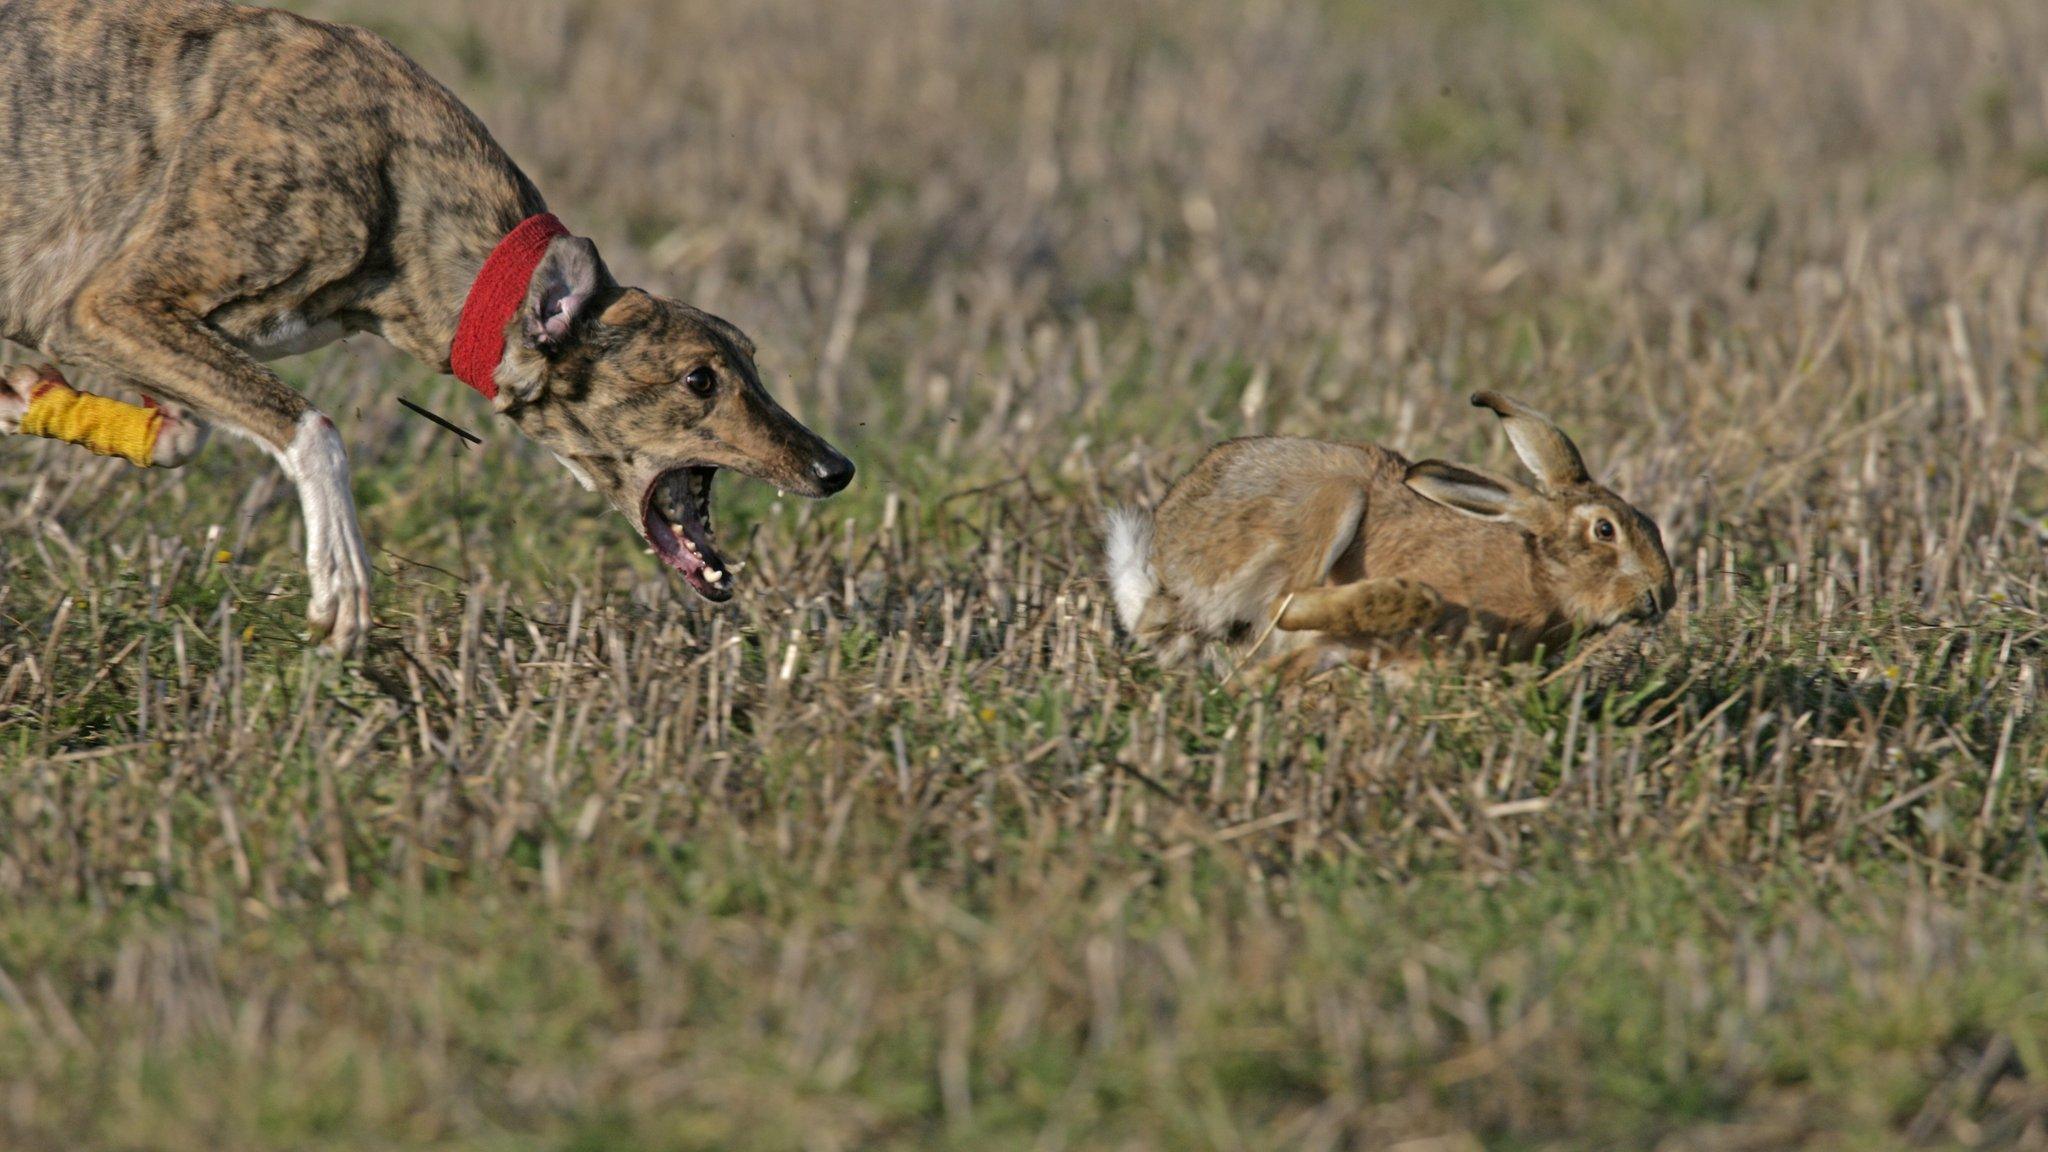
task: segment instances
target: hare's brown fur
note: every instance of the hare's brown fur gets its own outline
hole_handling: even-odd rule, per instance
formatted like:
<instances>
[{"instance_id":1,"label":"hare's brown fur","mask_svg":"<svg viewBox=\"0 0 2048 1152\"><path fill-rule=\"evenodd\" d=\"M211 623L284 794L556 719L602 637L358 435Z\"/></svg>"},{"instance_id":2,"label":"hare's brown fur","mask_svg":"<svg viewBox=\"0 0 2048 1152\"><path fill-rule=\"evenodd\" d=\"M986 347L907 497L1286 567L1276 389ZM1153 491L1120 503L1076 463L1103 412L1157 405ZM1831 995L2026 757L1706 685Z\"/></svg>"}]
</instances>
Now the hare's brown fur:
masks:
<instances>
[{"instance_id":1,"label":"hare's brown fur","mask_svg":"<svg viewBox=\"0 0 2048 1152\"><path fill-rule=\"evenodd\" d=\"M1571 442L1538 414L1505 398L1484 392L1473 402L1496 409L1538 481L1537 489L1437 461L1414 462L1378 445L1271 437L1237 439L1215 446L1173 486L1147 523L1140 513L1120 512L1111 524L1111 559L1121 617L1131 633L1171 662L1212 641L1249 641L1272 629L1263 650L1298 667L1347 661L1373 667L1437 644L1471 642L1514 660L1558 647L1573 635L1660 615L1674 600L1673 576L1654 522L1587 476Z\"/></svg>"}]
</instances>

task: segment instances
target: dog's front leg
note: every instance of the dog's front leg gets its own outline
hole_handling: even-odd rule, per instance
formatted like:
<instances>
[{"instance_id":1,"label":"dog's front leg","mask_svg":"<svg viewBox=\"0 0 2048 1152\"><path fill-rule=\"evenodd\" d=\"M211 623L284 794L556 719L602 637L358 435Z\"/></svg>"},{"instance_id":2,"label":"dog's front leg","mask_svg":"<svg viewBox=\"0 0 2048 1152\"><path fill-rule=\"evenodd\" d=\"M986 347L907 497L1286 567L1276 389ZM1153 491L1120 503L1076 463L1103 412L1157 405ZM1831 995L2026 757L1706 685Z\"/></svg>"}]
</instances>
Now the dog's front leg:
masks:
<instances>
[{"instance_id":1,"label":"dog's front leg","mask_svg":"<svg viewBox=\"0 0 2048 1152\"><path fill-rule=\"evenodd\" d=\"M299 492L305 527L310 592L309 630L331 649L345 652L360 646L369 625L370 562L353 503L346 452L334 424L304 398L196 318L173 305L130 291L89 285L74 306L73 329L63 350L67 358L95 366L128 380L147 381L147 389L225 429L254 439L271 453Z\"/></svg>"}]
</instances>

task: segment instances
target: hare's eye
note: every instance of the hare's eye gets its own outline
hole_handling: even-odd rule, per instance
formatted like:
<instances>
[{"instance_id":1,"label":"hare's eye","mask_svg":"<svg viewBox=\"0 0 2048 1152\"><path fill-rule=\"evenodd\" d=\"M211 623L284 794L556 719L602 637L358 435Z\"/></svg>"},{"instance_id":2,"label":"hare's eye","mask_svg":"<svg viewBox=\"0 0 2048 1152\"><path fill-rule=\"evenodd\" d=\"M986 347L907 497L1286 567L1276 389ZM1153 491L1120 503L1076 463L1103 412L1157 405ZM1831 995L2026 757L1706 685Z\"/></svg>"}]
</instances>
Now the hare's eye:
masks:
<instances>
[{"instance_id":1,"label":"hare's eye","mask_svg":"<svg viewBox=\"0 0 2048 1152\"><path fill-rule=\"evenodd\" d=\"M692 393L699 396L709 396L716 386L716 376L709 367L701 366L692 370L684 377L683 382Z\"/></svg>"},{"instance_id":2,"label":"hare's eye","mask_svg":"<svg viewBox=\"0 0 2048 1152\"><path fill-rule=\"evenodd\" d=\"M1614 524L1609 519L1601 518L1594 523L1594 534L1597 539L1604 542L1612 542L1616 536L1616 530Z\"/></svg>"}]
</instances>

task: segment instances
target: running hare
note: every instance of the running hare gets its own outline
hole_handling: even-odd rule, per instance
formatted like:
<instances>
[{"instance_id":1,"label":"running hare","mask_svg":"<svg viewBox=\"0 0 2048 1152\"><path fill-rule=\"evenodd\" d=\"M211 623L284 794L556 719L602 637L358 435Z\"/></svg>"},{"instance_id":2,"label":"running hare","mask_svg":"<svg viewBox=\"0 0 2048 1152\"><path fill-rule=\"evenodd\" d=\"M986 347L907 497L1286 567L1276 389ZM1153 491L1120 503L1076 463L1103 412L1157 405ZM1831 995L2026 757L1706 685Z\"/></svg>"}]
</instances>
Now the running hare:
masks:
<instances>
[{"instance_id":1,"label":"running hare","mask_svg":"<svg viewBox=\"0 0 2048 1152\"><path fill-rule=\"evenodd\" d=\"M1509 659L1526 659L1540 646L1553 651L1572 635L1660 617L1675 600L1673 573L1654 522L1592 480L1574 444L1541 414L1495 392L1479 392L1471 401L1498 414L1518 456L1538 480L1535 488L1440 460L1413 463L1381 446L1271 437L1236 439L1216 446L1174 486L1152 515L1120 508L1109 519L1107 550L1117 609L1125 628L1169 663L1182 659L1209 641L1242 641L1273 632L1266 646L1283 674L1300 674L1346 662L1373 669L1415 654L1428 642L1474 642Z\"/></svg>"}]
</instances>

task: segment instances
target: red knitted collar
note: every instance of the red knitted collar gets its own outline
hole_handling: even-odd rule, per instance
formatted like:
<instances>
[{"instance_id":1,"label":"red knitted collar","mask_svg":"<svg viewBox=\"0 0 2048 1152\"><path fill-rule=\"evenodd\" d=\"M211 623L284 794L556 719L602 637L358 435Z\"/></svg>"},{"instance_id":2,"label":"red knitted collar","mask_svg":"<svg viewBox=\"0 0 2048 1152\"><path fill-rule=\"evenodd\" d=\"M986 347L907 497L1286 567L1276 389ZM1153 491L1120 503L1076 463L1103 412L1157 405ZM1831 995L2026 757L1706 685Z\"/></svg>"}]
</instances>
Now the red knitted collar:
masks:
<instances>
[{"instance_id":1,"label":"red knitted collar","mask_svg":"<svg viewBox=\"0 0 2048 1152\"><path fill-rule=\"evenodd\" d=\"M488 399L495 399L498 389L494 375L504 356L506 328L525 299L534 273L553 239L570 233L554 215L545 213L525 219L500 241L477 274L462 311L450 359L452 373Z\"/></svg>"}]
</instances>

